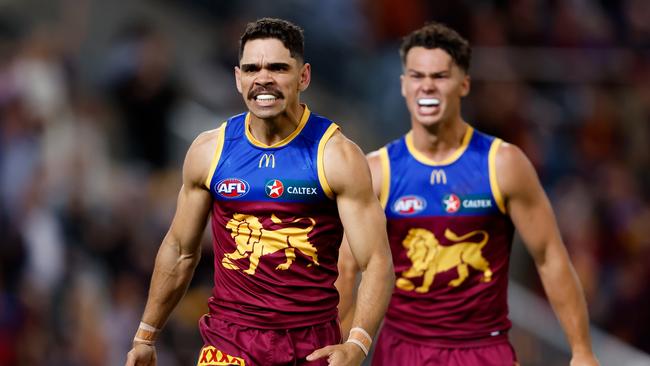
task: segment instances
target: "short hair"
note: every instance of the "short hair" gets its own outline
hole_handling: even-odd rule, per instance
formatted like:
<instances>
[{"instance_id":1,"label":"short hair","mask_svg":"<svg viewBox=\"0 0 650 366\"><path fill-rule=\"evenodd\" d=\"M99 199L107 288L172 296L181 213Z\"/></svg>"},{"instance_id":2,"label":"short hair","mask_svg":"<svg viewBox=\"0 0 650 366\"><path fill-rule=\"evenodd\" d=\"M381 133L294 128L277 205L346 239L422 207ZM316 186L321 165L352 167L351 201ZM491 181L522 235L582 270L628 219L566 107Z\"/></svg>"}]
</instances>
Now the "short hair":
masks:
<instances>
[{"instance_id":1,"label":"short hair","mask_svg":"<svg viewBox=\"0 0 650 366\"><path fill-rule=\"evenodd\" d=\"M423 47L427 49L441 49L448 53L456 64L466 73L469 71L471 56L471 48L468 41L460 35L454 30L441 23L432 22L412 32L403 38L400 48L400 54L403 66L405 65L408 52L415 47Z\"/></svg>"},{"instance_id":2,"label":"short hair","mask_svg":"<svg viewBox=\"0 0 650 366\"><path fill-rule=\"evenodd\" d=\"M301 62L304 61L304 40L303 29L296 25L288 21L280 19L266 17L247 24L245 31L240 38L239 51L239 60L241 60L245 44L249 41L257 39L262 39L271 38L280 40L289 51L291 56Z\"/></svg>"}]
</instances>

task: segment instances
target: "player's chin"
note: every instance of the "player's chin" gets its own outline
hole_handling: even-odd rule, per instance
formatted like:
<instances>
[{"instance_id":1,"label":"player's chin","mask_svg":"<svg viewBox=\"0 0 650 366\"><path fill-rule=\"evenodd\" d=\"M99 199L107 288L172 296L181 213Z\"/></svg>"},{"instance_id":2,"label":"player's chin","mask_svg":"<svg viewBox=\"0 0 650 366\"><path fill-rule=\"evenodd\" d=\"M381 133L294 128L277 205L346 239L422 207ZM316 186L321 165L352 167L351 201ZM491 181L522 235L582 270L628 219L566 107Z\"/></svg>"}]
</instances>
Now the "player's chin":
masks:
<instances>
[{"instance_id":1,"label":"player's chin","mask_svg":"<svg viewBox=\"0 0 650 366\"><path fill-rule=\"evenodd\" d=\"M263 119L267 119L276 117L282 113L283 109L280 105L276 105L268 107L262 107L255 105L249 105L249 110L258 118Z\"/></svg>"},{"instance_id":2,"label":"player's chin","mask_svg":"<svg viewBox=\"0 0 650 366\"><path fill-rule=\"evenodd\" d=\"M439 115L422 115L418 114L416 117L418 122L423 125L426 126L433 126L439 123L441 119Z\"/></svg>"},{"instance_id":3,"label":"player's chin","mask_svg":"<svg viewBox=\"0 0 650 366\"><path fill-rule=\"evenodd\" d=\"M269 113L265 111L263 112L257 113L253 113L257 118L262 119L267 119L265 120L273 119L280 115L280 113Z\"/></svg>"}]
</instances>

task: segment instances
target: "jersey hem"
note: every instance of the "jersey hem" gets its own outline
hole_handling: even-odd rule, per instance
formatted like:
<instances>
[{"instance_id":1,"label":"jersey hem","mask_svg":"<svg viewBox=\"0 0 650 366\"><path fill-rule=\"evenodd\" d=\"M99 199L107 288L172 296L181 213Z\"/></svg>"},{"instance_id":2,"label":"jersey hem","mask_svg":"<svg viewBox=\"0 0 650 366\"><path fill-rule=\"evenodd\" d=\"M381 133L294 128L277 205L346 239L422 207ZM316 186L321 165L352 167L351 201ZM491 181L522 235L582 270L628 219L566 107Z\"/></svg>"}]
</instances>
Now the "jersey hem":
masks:
<instances>
[{"instance_id":1,"label":"jersey hem","mask_svg":"<svg viewBox=\"0 0 650 366\"><path fill-rule=\"evenodd\" d=\"M405 332L385 321L381 331L389 331L394 336L409 342L431 347L454 348L480 347L509 342L508 335L508 329L499 331L497 335L491 336L473 336L454 338L448 338L428 336L421 334L412 334Z\"/></svg>"},{"instance_id":2,"label":"jersey hem","mask_svg":"<svg viewBox=\"0 0 650 366\"><path fill-rule=\"evenodd\" d=\"M303 316L301 320L295 321L281 321L271 323L269 316L259 320L254 317L237 311L220 309L216 309L216 311L211 311L203 316L209 316L219 320L224 321L238 325L253 328L271 330L280 330L307 327L329 322L338 319L338 311L334 310L321 315L307 318ZM301 317L297 315L296 317Z\"/></svg>"}]
</instances>

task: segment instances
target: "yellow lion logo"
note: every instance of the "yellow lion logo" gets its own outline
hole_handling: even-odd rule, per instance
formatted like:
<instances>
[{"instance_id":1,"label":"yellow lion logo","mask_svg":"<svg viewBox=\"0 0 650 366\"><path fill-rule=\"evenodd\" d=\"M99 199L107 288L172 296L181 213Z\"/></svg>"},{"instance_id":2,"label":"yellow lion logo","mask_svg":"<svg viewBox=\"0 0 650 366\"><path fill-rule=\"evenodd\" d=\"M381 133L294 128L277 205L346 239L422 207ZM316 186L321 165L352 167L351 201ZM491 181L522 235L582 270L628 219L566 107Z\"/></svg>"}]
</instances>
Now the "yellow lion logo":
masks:
<instances>
[{"instance_id":1,"label":"yellow lion logo","mask_svg":"<svg viewBox=\"0 0 650 366\"><path fill-rule=\"evenodd\" d=\"M312 260L313 264L319 265L316 248L309 241L308 236L315 224L315 220L311 218L298 218L291 222L285 223L273 214L270 219L276 224L290 224L297 223L303 220L309 220L311 225L306 228L287 226L277 230L266 230L256 216L235 213L226 226L230 230L237 246L234 252L225 254L221 264L228 269L238 270L239 268L232 261L248 257L250 263L249 268L243 271L250 275L254 275L259 264L260 258L265 255L271 254L283 250L287 261L277 266L275 270L287 270L292 264L296 258L295 249L299 250Z\"/></svg>"},{"instance_id":2,"label":"yellow lion logo","mask_svg":"<svg viewBox=\"0 0 650 366\"><path fill-rule=\"evenodd\" d=\"M481 249L486 245L489 235L484 231L480 230L471 232L460 237L448 229L444 232L445 237L456 244L448 246L442 246L431 231L420 228L412 228L408 233L402 244L407 250L407 255L412 263L412 267L403 272L401 276L396 282L396 287L406 291L414 290L419 293L424 293L428 292L436 274L457 268L459 278L449 281L448 286L458 287L468 276L468 265L475 269L483 272L482 282L491 282L492 273L487 260L482 256ZM416 288L410 278L423 277L422 285ZM481 235L482 239L478 242L463 242L474 235Z\"/></svg>"}]
</instances>

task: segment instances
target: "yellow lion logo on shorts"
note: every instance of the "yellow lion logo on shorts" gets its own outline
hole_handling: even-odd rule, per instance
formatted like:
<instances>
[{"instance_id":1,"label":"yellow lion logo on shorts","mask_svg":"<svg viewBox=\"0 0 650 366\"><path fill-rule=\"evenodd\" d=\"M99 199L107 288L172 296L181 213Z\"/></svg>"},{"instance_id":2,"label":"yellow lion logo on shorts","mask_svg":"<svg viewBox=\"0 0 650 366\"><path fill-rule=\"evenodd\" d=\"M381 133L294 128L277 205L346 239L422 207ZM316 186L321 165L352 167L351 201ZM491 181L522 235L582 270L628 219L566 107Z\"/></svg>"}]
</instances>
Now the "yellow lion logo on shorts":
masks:
<instances>
[{"instance_id":1,"label":"yellow lion logo on shorts","mask_svg":"<svg viewBox=\"0 0 650 366\"><path fill-rule=\"evenodd\" d=\"M492 273L487 260L483 257L481 250L486 244L488 240L488 234L483 230L474 231L462 236L457 235L448 229L444 232L445 238L456 243L448 246L442 246L432 232L426 229L418 228L412 228L408 233L402 244L407 250L407 255L413 265L407 270L403 272L400 278L396 280L396 287L406 291L414 290L419 293L427 293L434 280L436 274L456 268L458 272L458 278L450 281L449 286L458 287L468 276L468 266L483 272L482 281L487 282L491 281ZM422 285L416 288L410 278L423 277ZM481 235L482 239L478 242L463 242L476 235Z\"/></svg>"},{"instance_id":2,"label":"yellow lion logo on shorts","mask_svg":"<svg viewBox=\"0 0 650 366\"><path fill-rule=\"evenodd\" d=\"M286 226L276 230L265 229L257 217L250 215L235 213L226 226L230 230L237 246L234 252L225 254L221 264L226 268L236 270L241 269L232 262L243 258L248 258L250 263L249 268L243 271L250 275L254 275L258 266L261 257L270 254L283 250L287 261L277 266L275 270L287 270L296 259L295 248L311 259L312 263L318 265L317 249L309 242L308 236L315 224L315 220L311 218L298 218L290 222L285 223L273 214L271 218L272 222L278 224L292 224L307 220L312 224L308 227L304 228L292 226Z\"/></svg>"}]
</instances>

